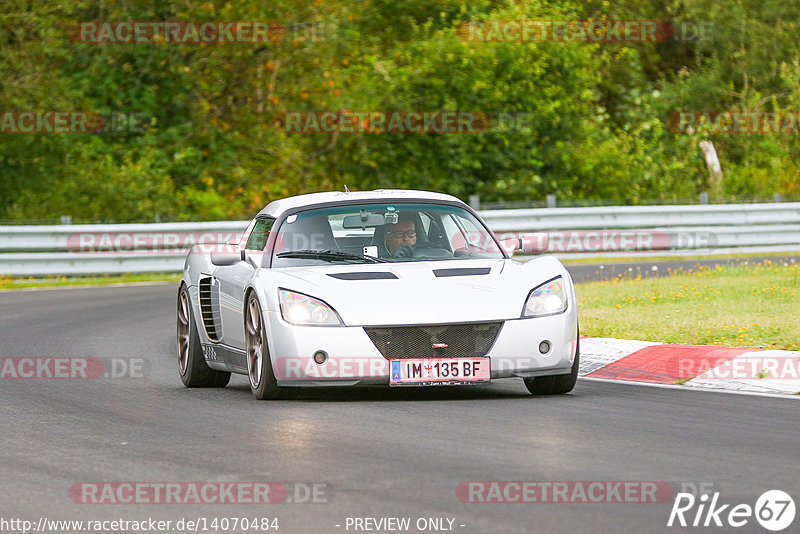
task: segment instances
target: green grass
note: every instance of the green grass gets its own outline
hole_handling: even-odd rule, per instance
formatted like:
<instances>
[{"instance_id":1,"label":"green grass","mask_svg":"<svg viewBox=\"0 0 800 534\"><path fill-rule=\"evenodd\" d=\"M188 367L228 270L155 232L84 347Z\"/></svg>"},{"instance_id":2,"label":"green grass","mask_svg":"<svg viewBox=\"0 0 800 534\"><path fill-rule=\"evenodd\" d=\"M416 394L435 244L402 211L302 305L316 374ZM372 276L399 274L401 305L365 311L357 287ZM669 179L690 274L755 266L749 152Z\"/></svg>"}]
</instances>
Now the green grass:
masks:
<instances>
[{"instance_id":1,"label":"green grass","mask_svg":"<svg viewBox=\"0 0 800 534\"><path fill-rule=\"evenodd\" d=\"M172 282L177 283L181 278L181 274L171 273L144 273L140 274L130 274L99 276L82 276L76 277L54 276L38 278L31 277L25 278L0 276L0 290L4 290L49 287L80 286L99 286L126 283L159 282Z\"/></svg>"},{"instance_id":2,"label":"green grass","mask_svg":"<svg viewBox=\"0 0 800 534\"><path fill-rule=\"evenodd\" d=\"M692 344L800 350L800 264L782 265L766 260L762 263L732 267L698 268L691 271L673 271L667 277L626 279L575 284L582 335Z\"/></svg>"}]
</instances>

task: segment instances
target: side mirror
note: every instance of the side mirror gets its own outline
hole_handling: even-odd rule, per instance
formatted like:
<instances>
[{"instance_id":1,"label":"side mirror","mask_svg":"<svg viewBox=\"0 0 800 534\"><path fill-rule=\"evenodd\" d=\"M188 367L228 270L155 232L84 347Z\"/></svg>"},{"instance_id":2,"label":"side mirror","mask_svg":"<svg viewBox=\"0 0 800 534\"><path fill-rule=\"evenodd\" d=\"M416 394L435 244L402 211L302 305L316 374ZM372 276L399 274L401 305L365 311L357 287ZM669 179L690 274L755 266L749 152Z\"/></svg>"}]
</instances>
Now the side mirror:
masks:
<instances>
[{"instance_id":1,"label":"side mirror","mask_svg":"<svg viewBox=\"0 0 800 534\"><path fill-rule=\"evenodd\" d=\"M535 254L547 252L549 245L549 237L547 233L541 232L539 233L525 234L520 236L521 246L521 251L525 254Z\"/></svg>"},{"instance_id":2,"label":"side mirror","mask_svg":"<svg viewBox=\"0 0 800 534\"><path fill-rule=\"evenodd\" d=\"M213 265L218 266L229 266L234 265L242 261L242 254L236 247L228 245L215 247L215 250L210 253L210 260Z\"/></svg>"},{"instance_id":3,"label":"side mirror","mask_svg":"<svg viewBox=\"0 0 800 534\"><path fill-rule=\"evenodd\" d=\"M513 256L516 251L521 250L522 246L522 242L520 237L511 237L500 240L500 244L503 249L509 256Z\"/></svg>"},{"instance_id":4,"label":"side mirror","mask_svg":"<svg viewBox=\"0 0 800 534\"><path fill-rule=\"evenodd\" d=\"M504 250L512 257L517 251L526 254L536 254L546 252L549 245L548 233L534 233L532 234L524 234L519 236L511 237L501 240L500 243Z\"/></svg>"}]
</instances>

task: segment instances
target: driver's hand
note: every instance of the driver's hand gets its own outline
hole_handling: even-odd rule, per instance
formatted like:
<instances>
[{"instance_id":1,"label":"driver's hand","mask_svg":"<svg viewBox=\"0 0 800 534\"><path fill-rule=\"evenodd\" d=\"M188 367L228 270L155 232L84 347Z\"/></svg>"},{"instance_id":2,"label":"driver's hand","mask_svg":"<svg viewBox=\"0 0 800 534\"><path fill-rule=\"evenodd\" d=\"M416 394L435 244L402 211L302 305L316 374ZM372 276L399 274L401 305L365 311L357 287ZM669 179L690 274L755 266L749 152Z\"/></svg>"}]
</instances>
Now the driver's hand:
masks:
<instances>
[{"instance_id":1,"label":"driver's hand","mask_svg":"<svg viewBox=\"0 0 800 534\"><path fill-rule=\"evenodd\" d=\"M410 258L414 256L414 249L412 245L404 245L397 248L394 253L392 257L399 258Z\"/></svg>"}]
</instances>

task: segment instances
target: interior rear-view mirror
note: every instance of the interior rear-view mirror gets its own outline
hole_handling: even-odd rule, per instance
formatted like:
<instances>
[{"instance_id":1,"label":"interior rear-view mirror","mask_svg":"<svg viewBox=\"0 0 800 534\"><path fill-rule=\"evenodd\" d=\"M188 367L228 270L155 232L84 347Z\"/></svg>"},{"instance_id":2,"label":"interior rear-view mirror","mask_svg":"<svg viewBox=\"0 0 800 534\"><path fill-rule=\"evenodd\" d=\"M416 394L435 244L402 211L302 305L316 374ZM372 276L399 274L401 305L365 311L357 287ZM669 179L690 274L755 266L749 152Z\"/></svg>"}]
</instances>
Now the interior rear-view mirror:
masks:
<instances>
[{"instance_id":1,"label":"interior rear-view mirror","mask_svg":"<svg viewBox=\"0 0 800 534\"><path fill-rule=\"evenodd\" d=\"M357 215L346 216L343 220L343 228L348 229L361 229L371 227L384 226L384 216L379 214L374 213L362 212L361 214Z\"/></svg>"}]
</instances>

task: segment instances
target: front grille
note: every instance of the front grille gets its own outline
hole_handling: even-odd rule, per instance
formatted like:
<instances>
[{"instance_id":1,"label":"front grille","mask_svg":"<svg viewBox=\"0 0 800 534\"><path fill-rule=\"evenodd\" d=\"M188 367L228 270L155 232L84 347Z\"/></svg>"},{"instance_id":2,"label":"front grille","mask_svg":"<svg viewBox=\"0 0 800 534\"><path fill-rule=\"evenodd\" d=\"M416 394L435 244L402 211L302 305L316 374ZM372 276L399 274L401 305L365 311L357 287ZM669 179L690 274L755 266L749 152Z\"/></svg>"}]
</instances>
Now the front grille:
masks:
<instances>
[{"instance_id":1,"label":"front grille","mask_svg":"<svg viewBox=\"0 0 800 534\"><path fill-rule=\"evenodd\" d=\"M206 332L210 340L218 342L221 338L221 317L219 305L219 286L215 279L211 278L204 278L199 280L199 295L201 315Z\"/></svg>"},{"instance_id":2,"label":"front grille","mask_svg":"<svg viewBox=\"0 0 800 534\"><path fill-rule=\"evenodd\" d=\"M447 324L398 327L364 327L365 331L373 343L387 360L413 358L439 358L478 357L485 356L493 345L502 327L502 322Z\"/></svg>"}]
</instances>

